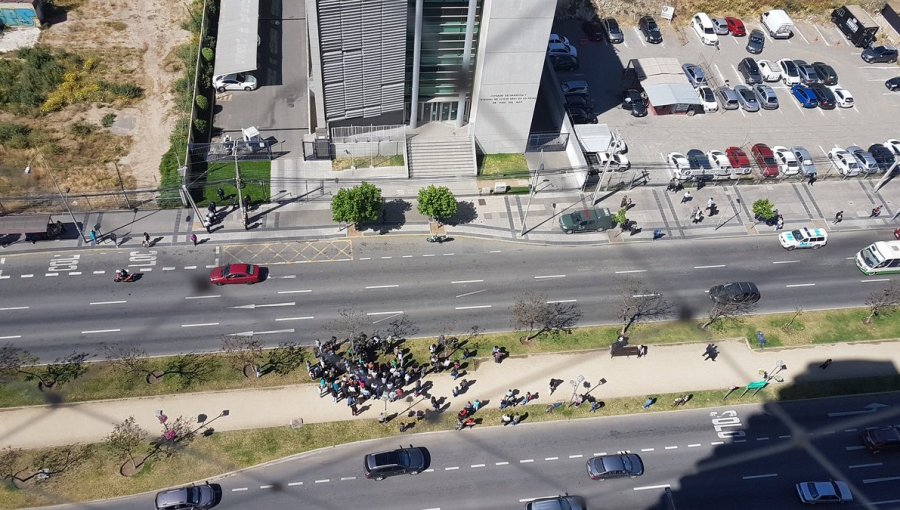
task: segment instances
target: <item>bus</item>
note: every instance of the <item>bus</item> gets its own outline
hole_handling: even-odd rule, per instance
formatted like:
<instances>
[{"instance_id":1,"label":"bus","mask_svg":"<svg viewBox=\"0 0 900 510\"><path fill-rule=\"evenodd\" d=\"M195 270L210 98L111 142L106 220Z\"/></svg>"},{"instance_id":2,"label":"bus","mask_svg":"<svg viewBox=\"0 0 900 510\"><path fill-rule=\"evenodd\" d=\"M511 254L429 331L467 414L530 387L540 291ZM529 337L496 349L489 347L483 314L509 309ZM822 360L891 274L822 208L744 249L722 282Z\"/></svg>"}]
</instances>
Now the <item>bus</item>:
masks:
<instances>
[{"instance_id":1,"label":"bus","mask_svg":"<svg viewBox=\"0 0 900 510\"><path fill-rule=\"evenodd\" d=\"M870 275L896 273L900 273L900 241L879 241L868 246L859 252L856 257L856 263L858 267L864 274Z\"/></svg>"}]
</instances>

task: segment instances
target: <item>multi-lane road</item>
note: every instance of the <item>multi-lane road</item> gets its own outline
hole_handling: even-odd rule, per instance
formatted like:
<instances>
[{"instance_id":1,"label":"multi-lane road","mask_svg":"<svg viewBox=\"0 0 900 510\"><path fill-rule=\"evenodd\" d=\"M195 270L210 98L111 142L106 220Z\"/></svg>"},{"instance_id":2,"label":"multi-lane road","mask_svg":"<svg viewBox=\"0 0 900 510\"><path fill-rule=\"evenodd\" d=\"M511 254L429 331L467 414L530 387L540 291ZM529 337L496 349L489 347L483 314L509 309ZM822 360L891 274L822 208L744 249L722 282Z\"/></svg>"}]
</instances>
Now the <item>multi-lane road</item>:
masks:
<instances>
[{"instance_id":1,"label":"multi-lane road","mask_svg":"<svg viewBox=\"0 0 900 510\"><path fill-rule=\"evenodd\" d=\"M323 254L316 262L301 264L268 264L269 278L258 285L214 287L207 282L208 268L246 256L265 262L285 260L277 254L292 243L265 244L253 250L201 245L195 248L168 247L30 254L0 258L0 340L19 344L46 359L69 353L74 349L95 350L100 343L122 342L139 344L152 355L220 348L222 335L253 332L270 344L289 339L306 343L332 334L328 327L342 308L367 313L375 330L404 314L417 328L419 335L465 331L475 325L486 331L510 329L510 308L517 296L528 290L545 294L549 301L576 302L584 313L581 325L616 321L624 279L639 279L680 307L684 315L701 316L709 309L708 287L730 281L752 280L761 288L760 311L814 309L862 305L868 293L885 284L885 278L866 277L857 270L851 257L869 242L890 237L888 231L833 233L827 247L814 251L784 251L773 236L744 237L690 241L671 240L597 246L536 246L460 238L441 245L406 239L337 241L314 247ZM121 266L144 275L137 283L112 283L112 272Z\"/></svg>"}]
</instances>

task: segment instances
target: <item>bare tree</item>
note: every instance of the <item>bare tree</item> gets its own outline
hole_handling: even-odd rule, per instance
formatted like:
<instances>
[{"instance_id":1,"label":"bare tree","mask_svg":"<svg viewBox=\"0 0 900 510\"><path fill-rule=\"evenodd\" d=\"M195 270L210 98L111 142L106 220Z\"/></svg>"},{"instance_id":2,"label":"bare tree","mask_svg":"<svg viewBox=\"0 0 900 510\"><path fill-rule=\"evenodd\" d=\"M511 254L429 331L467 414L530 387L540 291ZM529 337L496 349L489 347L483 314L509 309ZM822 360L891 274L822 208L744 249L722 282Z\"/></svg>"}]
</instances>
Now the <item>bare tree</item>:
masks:
<instances>
[{"instance_id":1,"label":"bare tree","mask_svg":"<svg viewBox=\"0 0 900 510\"><path fill-rule=\"evenodd\" d=\"M788 322L779 327L784 333L789 333L791 330L795 321L801 316L804 311L802 307L797 306L794 313Z\"/></svg>"},{"instance_id":2,"label":"bare tree","mask_svg":"<svg viewBox=\"0 0 900 510\"><path fill-rule=\"evenodd\" d=\"M137 469L138 464L135 460L134 453L142 447L146 448L146 441L148 433L136 424L134 417L132 415L121 423L115 425L113 430L105 439L106 444L112 449L129 457L133 469Z\"/></svg>"},{"instance_id":3,"label":"bare tree","mask_svg":"<svg viewBox=\"0 0 900 510\"><path fill-rule=\"evenodd\" d=\"M894 311L900 303L900 289L893 281L888 286L882 289L873 291L866 299L865 303L869 310L869 314L863 321L868 324L877 317L888 314Z\"/></svg>"},{"instance_id":4,"label":"bare tree","mask_svg":"<svg viewBox=\"0 0 900 510\"><path fill-rule=\"evenodd\" d=\"M100 347L103 350L105 359L115 368L127 374L136 374L145 375L150 371L149 358L146 351L134 345L128 345L121 343L114 343L112 344L104 344Z\"/></svg>"},{"instance_id":5,"label":"bare tree","mask_svg":"<svg viewBox=\"0 0 900 510\"><path fill-rule=\"evenodd\" d=\"M727 319L739 322L741 321L740 316L750 314L756 307L756 303L744 302L715 302L709 311L707 320L700 327L705 330L714 324Z\"/></svg>"},{"instance_id":6,"label":"bare tree","mask_svg":"<svg viewBox=\"0 0 900 510\"><path fill-rule=\"evenodd\" d=\"M360 311L352 309L342 309L338 311L338 317L334 319L328 324L328 328L338 333L341 339L354 338L364 334L372 324L370 318L364 313Z\"/></svg>"},{"instance_id":7,"label":"bare tree","mask_svg":"<svg viewBox=\"0 0 900 510\"><path fill-rule=\"evenodd\" d=\"M166 366L160 377L169 375L179 377L183 388L187 387L196 382L201 382L207 380L215 370L216 360L211 356L205 354L191 353L177 355L169 361Z\"/></svg>"},{"instance_id":8,"label":"bare tree","mask_svg":"<svg viewBox=\"0 0 900 510\"><path fill-rule=\"evenodd\" d=\"M25 375L25 379L29 381L38 379L39 387L48 389L72 381L87 372L86 360L92 355L82 352L74 352L62 358L58 358L51 363L44 365L34 365L27 367L21 367L18 371Z\"/></svg>"},{"instance_id":9,"label":"bare tree","mask_svg":"<svg viewBox=\"0 0 900 510\"><path fill-rule=\"evenodd\" d=\"M38 362L39 358L25 350L14 346L10 344L6 344L0 347L0 375L4 380L8 380L20 374L28 374L22 369L32 366Z\"/></svg>"},{"instance_id":10,"label":"bare tree","mask_svg":"<svg viewBox=\"0 0 900 510\"><path fill-rule=\"evenodd\" d=\"M642 320L651 320L667 316L672 311L672 306L662 295L659 291L648 287L640 280L628 279L623 282L622 289L622 299L620 311L620 317L622 321L621 335L625 335L626 331L634 324Z\"/></svg>"},{"instance_id":11,"label":"bare tree","mask_svg":"<svg viewBox=\"0 0 900 510\"><path fill-rule=\"evenodd\" d=\"M571 330L580 318L582 314L579 305L571 303L548 302L544 294L528 292L517 297L511 309L513 327L517 330L525 330L529 334L523 339L529 341L543 333L548 332L556 333Z\"/></svg>"},{"instance_id":12,"label":"bare tree","mask_svg":"<svg viewBox=\"0 0 900 510\"><path fill-rule=\"evenodd\" d=\"M271 371L281 375L285 375L298 368L302 365L305 359L305 352L300 344L293 342L283 342L276 348L272 349L267 352L267 360L261 371L265 373Z\"/></svg>"},{"instance_id":13,"label":"bare tree","mask_svg":"<svg viewBox=\"0 0 900 510\"><path fill-rule=\"evenodd\" d=\"M18 448L8 447L0 451L0 480L13 480L20 479L19 475L25 468L21 465L22 454L22 450Z\"/></svg>"},{"instance_id":14,"label":"bare tree","mask_svg":"<svg viewBox=\"0 0 900 510\"><path fill-rule=\"evenodd\" d=\"M234 336L226 335L223 339L222 347L225 354L231 361L234 368L240 371L246 375L246 368L251 366L254 373L259 373L258 366L260 360L263 355L263 345L258 339L252 336Z\"/></svg>"}]
</instances>

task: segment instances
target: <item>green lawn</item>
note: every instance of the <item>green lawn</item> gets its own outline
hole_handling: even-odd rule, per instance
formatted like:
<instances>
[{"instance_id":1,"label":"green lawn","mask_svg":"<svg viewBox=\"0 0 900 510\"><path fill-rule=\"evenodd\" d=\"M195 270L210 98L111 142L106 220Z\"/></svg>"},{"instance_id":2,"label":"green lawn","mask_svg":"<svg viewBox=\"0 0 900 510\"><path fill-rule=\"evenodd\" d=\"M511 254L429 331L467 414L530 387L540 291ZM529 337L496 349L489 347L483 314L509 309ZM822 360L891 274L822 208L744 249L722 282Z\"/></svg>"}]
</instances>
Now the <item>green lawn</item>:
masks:
<instances>
[{"instance_id":1,"label":"green lawn","mask_svg":"<svg viewBox=\"0 0 900 510\"><path fill-rule=\"evenodd\" d=\"M241 191L245 199L249 195L253 203L267 202L271 199L270 178L271 161L239 161L240 175L245 187ZM226 204L231 204L231 197L236 196L237 192L235 185L235 167L233 162L218 162L209 164L207 175L207 184L203 192L203 198L197 205L204 208L210 202L216 202L219 206L223 205L217 195L217 191L220 187L226 194Z\"/></svg>"},{"instance_id":2,"label":"green lawn","mask_svg":"<svg viewBox=\"0 0 900 510\"><path fill-rule=\"evenodd\" d=\"M523 154L513 153L515 154L488 154L479 156L478 161L480 178L491 178L511 176L528 176L529 174L527 163Z\"/></svg>"},{"instance_id":3,"label":"green lawn","mask_svg":"<svg viewBox=\"0 0 900 510\"><path fill-rule=\"evenodd\" d=\"M353 158L338 158L332 161L332 170L337 171L349 170L354 165L358 168L368 168L370 165L376 167L393 167L404 166L404 157L401 155L393 156L375 156L371 158L367 157Z\"/></svg>"}]
</instances>

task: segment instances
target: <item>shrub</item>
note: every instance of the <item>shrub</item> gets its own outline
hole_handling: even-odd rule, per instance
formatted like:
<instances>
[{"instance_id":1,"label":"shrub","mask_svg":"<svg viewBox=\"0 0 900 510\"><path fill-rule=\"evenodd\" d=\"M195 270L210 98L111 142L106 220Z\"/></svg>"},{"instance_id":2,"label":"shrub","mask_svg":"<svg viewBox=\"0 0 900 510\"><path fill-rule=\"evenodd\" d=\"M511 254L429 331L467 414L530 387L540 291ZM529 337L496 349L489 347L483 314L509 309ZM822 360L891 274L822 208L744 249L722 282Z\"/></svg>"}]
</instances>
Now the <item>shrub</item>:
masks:
<instances>
[{"instance_id":1,"label":"shrub","mask_svg":"<svg viewBox=\"0 0 900 510\"><path fill-rule=\"evenodd\" d=\"M13 123L0 123L0 144L11 148L18 149L28 148L32 146L30 137L31 131L29 127Z\"/></svg>"},{"instance_id":2,"label":"shrub","mask_svg":"<svg viewBox=\"0 0 900 510\"><path fill-rule=\"evenodd\" d=\"M208 123L205 119L195 118L193 122L195 131L199 134L206 134L208 130Z\"/></svg>"},{"instance_id":3,"label":"shrub","mask_svg":"<svg viewBox=\"0 0 900 510\"><path fill-rule=\"evenodd\" d=\"M108 84L107 87L110 92L116 96L128 99L138 99L144 97L144 90L142 87L132 84Z\"/></svg>"},{"instance_id":4,"label":"shrub","mask_svg":"<svg viewBox=\"0 0 900 510\"><path fill-rule=\"evenodd\" d=\"M70 126L70 131L73 135L82 136L86 136L91 134L95 131L96 127L88 123L80 122L76 122Z\"/></svg>"},{"instance_id":5,"label":"shrub","mask_svg":"<svg viewBox=\"0 0 900 510\"><path fill-rule=\"evenodd\" d=\"M752 205L752 211L756 219L768 222L774 220L776 216L774 205L769 199L758 199Z\"/></svg>"},{"instance_id":6,"label":"shrub","mask_svg":"<svg viewBox=\"0 0 900 510\"><path fill-rule=\"evenodd\" d=\"M195 97L195 102L198 108L203 111L207 110L208 106L208 100L205 96L199 95Z\"/></svg>"},{"instance_id":7,"label":"shrub","mask_svg":"<svg viewBox=\"0 0 900 510\"><path fill-rule=\"evenodd\" d=\"M102 117L101 122L101 126L105 128L111 127L114 123L116 119L117 115L114 113L107 113Z\"/></svg>"},{"instance_id":8,"label":"shrub","mask_svg":"<svg viewBox=\"0 0 900 510\"><path fill-rule=\"evenodd\" d=\"M214 58L214 52L210 47L206 47L201 50L201 53L203 57L206 62L212 62Z\"/></svg>"},{"instance_id":9,"label":"shrub","mask_svg":"<svg viewBox=\"0 0 900 510\"><path fill-rule=\"evenodd\" d=\"M36 108L44 102L48 94L59 86L63 79L64 69L60 61L71 57L64 53L54 54L46 50L37 48L27 48L17 51L18 59L0 59L0 83L16 84L11 87L0 87L0 107L7 106L9 110L18 111Z\"/></svg>"}]
</instances>

